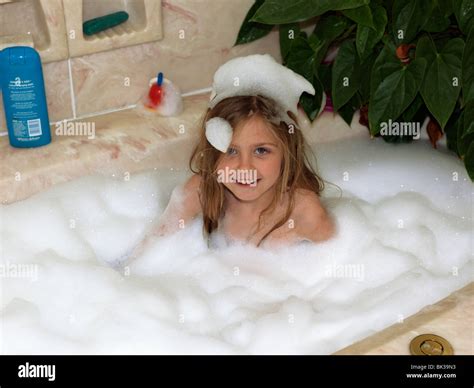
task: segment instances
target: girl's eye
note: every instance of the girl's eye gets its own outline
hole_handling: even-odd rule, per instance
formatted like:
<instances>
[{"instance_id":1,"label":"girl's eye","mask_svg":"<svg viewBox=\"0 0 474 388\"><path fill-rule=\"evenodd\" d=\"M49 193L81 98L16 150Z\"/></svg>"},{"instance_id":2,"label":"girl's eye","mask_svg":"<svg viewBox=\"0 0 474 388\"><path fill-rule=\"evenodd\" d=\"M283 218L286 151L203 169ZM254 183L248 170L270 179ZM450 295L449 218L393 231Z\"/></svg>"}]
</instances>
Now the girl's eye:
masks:
<instances>
[{"instance_id":1,"label":"girl's eye","mask_svg":"<svg viewBox=\"0 0 474 388\"><path fill-rule=\"evenodd\" d=\"M263 147L259 147L255 150L258 155L263 155L268 153L269 151L269 150Z\"/></svg>"},{"instance_id":2,"label":"girl's eye","mask_svg":"<svg viewBox=\"0 0 474 388\"><path fill-rule=\"evenodd\" d=\"M236 149L234 148L228 148L227 153L228 155L232 155L236 153Z\"/></svg>"}]
</instances>

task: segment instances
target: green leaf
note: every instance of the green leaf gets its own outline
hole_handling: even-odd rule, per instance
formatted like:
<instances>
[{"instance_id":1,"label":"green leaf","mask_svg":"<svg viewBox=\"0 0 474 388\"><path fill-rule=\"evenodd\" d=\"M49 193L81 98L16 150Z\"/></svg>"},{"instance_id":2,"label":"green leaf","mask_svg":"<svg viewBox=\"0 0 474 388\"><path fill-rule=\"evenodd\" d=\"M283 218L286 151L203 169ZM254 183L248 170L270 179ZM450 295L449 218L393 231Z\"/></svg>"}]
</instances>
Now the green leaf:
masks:
<instances>
[{"instance_id":1,"label":"green leaf","mask_svg":"<svg viewBox=\"0 0 474 388\"><path fill-rule=\"evenodd\" d=\"M463 55L462 66L462 84L464 101L474 100L474 28L471 28L470 32L467 37Z\"/></svg>"},{"instance_id":2,"label":"green leaf","mask_svg":"<svg viewBox=\"0 0 474 388\"><path fill-rule=\"evenodd\" d=\"M428 114L426 109L422 98L420 94L418 93L413 101L405 110L400 116L398 120L400 122L418 122L423 123Z\"/></svg>"},{"instance_id":3,"label":"green leaf","mask_svg":"<svg viewBox=\"0 0 474 388\"><path fill-rule=\"evenodd\" d=\"M375 61L377 57L377 52L371 52L368 57L362 62L361 67L361 73L364 78L363 82L360 83L359 92L360 90L361 100L362 104L367 104L370 98L370 93L371 77L372 71Z\"/></svg>"},{"instance_id":4,"label":"green leaf","mask_svg":"<svg viewBox=\"0 0 474 388\"><path fill-rule=\"evenodd\" d=\"M320 39L316 34L312 34L307 38L304 30L294 41L287 56L286 66L292 70L303 76L312 83L317 68L324 57L329 46L329 42Z\"/></svg>"},{"instance_id":5,"label":"green leaf","mask_svg":"<svg viewBox=\"0 0 474 388\"><path fill-rule=\"evenodd\" d=\"M371 28L375 28L372 13L371 7L367 5L364 5L359 7L351 9L343 10L342 13L348 18L352 20L361 25Z\"/></svg>"},{"instance_id":6,"label":"green leaf","mask_svg":"<svg viewBox=\"0 0 474 388\"><path fill-rule=\"evenodd\" d=\"M449 119L444 131L446 135L447 141L447 148L454 152L459 156L457 145L457 141L459 129L460 126L463 127L464 112L458 107L453 115Z\"/></svg>"},{"instance_id":7,"label":"green leaf","mask_svg":"<svg viewBox=\"0 0 474 388\"><path fill-rule=\"evenodd\" d=\"M339 36L349 27L350 23L345 17L337 15L323 15L317 23L313 32L320 40L325 41L329 43Z\"/></svg>"},{"instance_id":8,"label":"green leaf","mask_svg":"<svg viewBox=\"0 0 474 388\"><path fill-rule=\"evenodd\" d=\"M461 136L461 140L465 139L474 134L474 100L472 100L467 103L464 109L464 123L463 130Z\"/></svg>"},{"instance_id":9,"label":"green leaf","mask_svg":"<svg viewBox=\"0 0 474 388\"><path fill-rule=\"evenodd\" d=\"M261 24L261 23L250 22L251 17L253 16L259 7L263 4L265 0L256 0L255 2L248 12L242 24L237 37L236 41L234 45L238 45L248 43L259 39L269 34L273 27L272 25Z\"/></svg>"},{"instance_id":10,"label":"green leaf","mask_svg":"<svg viewBox=\"0 0 474 388\"><path fill-rule=\"evenodd\" d=\"M464 41L460 38L450 39L439 53L430 37L425 36L418 41L416 53L416 58L424 58L428 64L424 80L420 89L421 94L428 108L443 129L444 128L455 107L461 88L460 82L461 76L462 57L464 48Z\"/></svg>"},{"instance_id":11,"label":"green leaf","mask_svg":"<svg viewBox=\"0 0 474 388\"><path fill-rule=\"evenodd\" d=\"M360 81L360 65L359 60L353 40L346 40L340 47L333 66L332 83L332 98L335 110L337 110L343 106L355 94L359 87Z\"/></svg>"},{"instance_id":12,"label":"green leaf","mask_svg":"<svg viewBox=\"0 0 474 388\"><path fill-rule=\"evenodd\" d=\"M421 57L426 59L429 63L433 62L435 59L437 54L437 50L435 45L433 41L429 35L424 35L423 37L419 39L417 44L416 51L416 58L417 58Z\"/></svg>"},{"instance_id":13,"label":"green leaf","mask_svg":"<svg viewBox=\"0 0 474 388\"><path fill-rule=\"evenodd\" d=\"M313 82L313 78L318 64L317 60L318 58L318 52L314 50L303 31L295 40L292 45L287 57L287 67L306 78L308 81Z\"/></svg>"},{"instance_id":14,"label":"green leaf","mask_svg":"<svg viewBox=\"0 0 474 388\"><path fill-rule=\"evenodd\" d=\"M399 66L398 70L394 71L389 75L380 83L371 97L369 105L369 120L370 130L372 134L376 134L380 132L380 124L389 120L389 119L396 120L415 98L423 78L426 66L426 61L420 58L405 66Z\"/></svg>"},{"instance_id":15,"label":"green leaf","mask_svg":"<svg viewBox=\"0 0 474 388\"><path fill-rule=\"evenodd\" d=\"M370 0L297 0L293 1L283 0L266 0L264 4L258 10L251 21L267 24L281 24L297 22L306 20L332 10L342 10L354 8L368 4Z\"/></svg>"},{"instance_id":16,"label":"green leaf","mask_svg":"<svg viewBox=\"0 0 474 388\"><path fill-rule=\"evenodd\" d=\"M392 120L402 125L408 123L418 123L420 129L428 113L424 105L423 99L421 97L419 93L417 93L416 97L402 113L397 120ZM415 135L404 134L402 131L399 135L381 135L384 141L388 143L409 143L414 139Z\"/></svg>"},{"instance_id":17,"label":"green leaf","mask_svg":"<svg viewBox=\"0 0 474 388\"><path fill-rule=\"evenodd\" d=\"M466 110L463 110L460 117L459 123L457 127L457 140L456 144L458 155L463 159L468 151L470 145L474 140L474 134L465 134L465 128L469 126L470 123L467 123L468 117L466 117Z\"/></svg>"},{"instance_id":18,"label":"green leaf","mask_svg":"<svg viewBox=\"0 0 474 388\"><path fill-rule=\"evenodd\" d=\"M299 24L295 23L286 24L280 25L279 30L280 52L284 63L286 63L286 59L296 38L300 35L300 29Z\"/></svg>"},{"instance_id":19,"label":"green leaf","mask_svg":"<svg viewBox=\"0 0 474 388\"><path fill-rule=\"evenodd\" d=\"M472 182L473 181L474 183L474 142L472 142L469 146L468 150L464 158L464 163L469 176Z\"/></svg>"},{"instance_id":20,"label":"green leaf","mask_svg":"<svg viewBox=\"0 0 474 388\"><path fill-rule=\"evenodd\" d=\"M319 39L316 35L313 34L309 36L308 41L311 47L314 51L316 54L315 61L315 65L317 68L326 55L329 46L329 42L323 41Z\"/></svg>"},{"instance_id":21,"label":"green leaf","mask_svg":"<svg viewBox=\"0 0 474 388\"><path fill-rule=\"evenodd\" d=\"M377 57L374 64L372 68L372 72L370 76L370 95L373 96L375 91L383 80L394 72L399 70L402 66L395 53L395 46L390 40L386 39L385 44L383 48Z\"/></svg>"},{"instance_id":22,"label":"green leaf","mask_svg":"<svg viewBox=\"0 0 474 388\"><path fill-rule=\"evenodd\" d=\"M356 39L356 43L357 51L361 59L366 58L371 52L373 48L381 39L385 31L387 23L387 14L385 10L382 6L376 5L372 6L373 10L374 20L374 28L370 28L366 26L359 24L357 28Z\"/></svg>"},{"instance_id":23,"label":"green leaf","mask_svg":"<svg viewBox=\"0 0 474 388\"><path fill-rule=\"evenodd\" d=\"M412 135L398 134L400 135L380 135L385 142L393 144L408 143L412 142L414 136Z\"/></svg>"},{"instance_id":24,"label":"green leaf","mask_svg":"<svg viewBox=\"0 0 474 388\"><path fill-rule=\"evenodd\" d=\"M433 8L428 20L425 24L423 28L425 31L432 32L441 32L445 30L450 26L450 20L449 16L453 13L452 5L451 1L447 0L433 0Z\"/></svg>"},{"instance_id":25,"label":"green leaf","mask_svg":"<svg viewBox=\"0 0 474 388\"><path fill-rule=\"evenodd\" d=\"M392 16L393 26L393 32L397 45L403 43L411 42L422 28L427 21L431 13L432 5L431 0L395 0L393 4Z\"/></svg>"},{"instance_id":26,"label":"green leaf","mask_svg":"<svg viewBox=\"0 0 474 388\"><path fill-rule=\"evenodd\" d=\"M324 17L319 20L312 34L307 39L307 41L314 53L313 63L315 68L318 67L325 56L332 41L344 32L349 25L349 21L342 16L330 15L328 17Z\"/></svg>"},{"instance_id":27,"label":"green leaf","mask_svg":"<svg viewBox=\"0 0 474 388\"><path fill-rule=\"evenodd\" d=\"M332 64L320 64L322 65L318 66L317 73L319 79L323 85L323 87L325 91L331 91L332 81Z\"/></svg>"},{"instance_id":28,"label":"green leaf","mask_svg":"<svg viewBox=\"0 0 474 388\"><path fill-rule=\"evenodd\" d=\"M316 36L316 35L312 34L308 37L308 42L313 51L318 54L319 60L317 61L318 63L323 59L324 55L326 52L328 44L324 41L320 39Z\"/></svg>"},{"instance_id":29,"label":"green leaf","mask_svg":"<svg viewBox=\"0 0 474 388\"><path fill-rule=\"evenodd\" d=\"M348 126L351 126L352 121L354 114L356 110L348 103L341 107L338 112L340 116L341 116Z\"/></svg>"},{"instance_id":30,"label":"green leaf","mask_svg":"<svg viewBox=\"0 0 474 388\"><path fill-rule=\"evenodd\" d=\"M302 95L300 99L300 103L308 117L312 121L314 120L320 111L323 107L321 106L323 98L323 86L317 76L315 75L313 85L316 92L314 96L309 94L305 92Z\"/></svg>"},{"instance_id":31,"label":"green leaf","mask_svg":"<svg viewBox=\"0 0 474 388\"><path fill-rule=\"evenodd\" d=\"M340 108L338 112L345 122L350 126L352 122L353 116L356 110L358 110L361 106L362 105L358 93L356 93L344 106Z\"/></svg>"},{"instance_id":32,"label":"green leaf","mask_svg":"<svg viewBox=\"0 0 474 388\"><path fill-rule=\"evenodd\" d=\"M469 30L474 24L474 2L471 0L452 0L452 4L454 13L459 24L460 29L464 34L468 34Z\"/></svg>"},{"instance_id":33,"label":"green leaf","mask_svg":"<svg viewBox=\"0 0 474 388\"><path fill-rule=\"evenodd\" d=\"M458 119L455 121L454 125L451 125L452 121L451 119L449 123L450 125L448 136L448 147L456 151L459 157L466 159L470 147L474 141L474 122L473 124L474 116L474 101L470 101L461 112Z\"/></svg>"}]
</instances>

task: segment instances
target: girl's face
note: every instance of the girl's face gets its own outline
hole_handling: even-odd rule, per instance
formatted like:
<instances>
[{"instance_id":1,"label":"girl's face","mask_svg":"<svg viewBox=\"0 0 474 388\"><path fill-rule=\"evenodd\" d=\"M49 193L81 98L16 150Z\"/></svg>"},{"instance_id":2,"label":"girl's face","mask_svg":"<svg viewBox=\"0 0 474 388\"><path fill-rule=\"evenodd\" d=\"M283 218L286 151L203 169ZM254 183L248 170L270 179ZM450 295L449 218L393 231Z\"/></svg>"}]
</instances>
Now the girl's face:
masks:
<instances>
[{"instance_id":1,"label":"girl's face","mask_svg":"<svg viewBox=\"0 0 474 388\"><path fill-rule=\"evenodd\" d=\"M281 149L278 145L276 137L264 121L258 116L253 116L242 125L237 126L234 130L232 141L226 154L221 157L217 166L218 179L239 200L248 202L256 200L269 190L273 189L280 176L280 171L283 157Z\"/></svg>"}]
</instances>

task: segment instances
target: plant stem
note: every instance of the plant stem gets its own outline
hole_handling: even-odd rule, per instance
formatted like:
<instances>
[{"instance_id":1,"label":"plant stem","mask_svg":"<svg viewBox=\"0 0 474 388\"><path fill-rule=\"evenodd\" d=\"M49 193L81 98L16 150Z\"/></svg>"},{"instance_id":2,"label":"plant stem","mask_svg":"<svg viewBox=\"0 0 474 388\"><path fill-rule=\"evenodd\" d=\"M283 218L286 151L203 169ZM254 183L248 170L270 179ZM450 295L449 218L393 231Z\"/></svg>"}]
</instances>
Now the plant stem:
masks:
<instances>
[{"instance_id":1,"label":"plant stem","mask_svg":"<svg viewBox=\"0 0 474 388\"><path fill-rule=\"evenodd\" d=\"M448 30L438 33L431 33L433 40L435 40L442 39L447 37L449 38L454 37L458 37L463 35L461 31L455 26L450 26Z\"/></svg>"},{"instance_id":2,"label":"plant stem","mask_svg":"<svg viewBox=\"0 0 474 388\"><path fill-rule=\"evenodd\" d=\"M339 43L345 40L351 35L356 26L356 24L352 24L348 29L342 36L336 39L333 43Z\"/></svg>"}]
</instances>

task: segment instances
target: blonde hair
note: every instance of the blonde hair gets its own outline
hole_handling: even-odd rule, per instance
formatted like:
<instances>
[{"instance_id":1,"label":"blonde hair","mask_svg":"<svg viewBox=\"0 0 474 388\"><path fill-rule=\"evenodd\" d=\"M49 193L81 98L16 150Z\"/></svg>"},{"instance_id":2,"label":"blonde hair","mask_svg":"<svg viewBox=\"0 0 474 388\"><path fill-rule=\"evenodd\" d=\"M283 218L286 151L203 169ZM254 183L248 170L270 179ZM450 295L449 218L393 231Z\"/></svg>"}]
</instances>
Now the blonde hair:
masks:
<instances>
[{"instance_id":1,"label":"blonde hair","mask_svg":"<svg viewBox=\"0 0 474 388\"><path fill-rule=\"evenodd\" d=\"M200 198L203 214L203 232L207 237L218 228L219 219L224 208L224 200L225 186L217 180L216 168L222 153L210 145L205 135L205 122L214 117L220 117L228 121L234 129L255 115L259 116L267 122L268 126L274 134L283 152L283 157L280 175L275 187L275 195L270 205L261 212L258 223L257 232L261 227L261 222L266 214L270 213L284 197L285 193L288 193L289 199L285 214L261 239L257 246L272 232L287 222L294 208L295 195L296 189L301 188L311 190L319 196L325 187L323 181L313 169L307 155L309 148L300 129L292 124L288 124L282 121L275 123L279 116L278 108L273 99L260 96L240 96L227 98L218 103L215 107L207 110L200 127L200 139L191 156L189 163L190 169L201 177L200 190ZM296 118L292 115L293 120L297 123Z\"/></svg>"}]
</instances>

